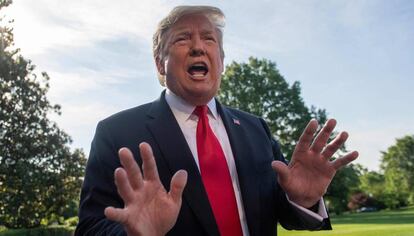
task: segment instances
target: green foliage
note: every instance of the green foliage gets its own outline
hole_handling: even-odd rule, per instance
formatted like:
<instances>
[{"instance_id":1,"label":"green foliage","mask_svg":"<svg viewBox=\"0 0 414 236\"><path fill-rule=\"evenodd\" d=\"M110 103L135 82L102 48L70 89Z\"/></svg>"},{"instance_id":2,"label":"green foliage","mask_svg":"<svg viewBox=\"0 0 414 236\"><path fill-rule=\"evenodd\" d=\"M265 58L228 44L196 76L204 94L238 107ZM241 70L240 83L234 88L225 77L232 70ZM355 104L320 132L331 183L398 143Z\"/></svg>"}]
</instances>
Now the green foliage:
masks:
<instances>
[{"instance_id":1,"label":"green foliage","mask_svg":"<svg viewBox=\"0 0 414 236\"><path fill-rule=\"evenodd\" d=\"M383 170L385 177L385 192L387 196L385 204L386 202L387 207L394 208L414 203L414 136L408 135L402 138L396 139L396 144L389 147L387 151L382 153L381 168Z\"/></svg>"},{"instance_id":2,"label":"green foliage","mask_svg":"<svg viewBox=\"0 0 414 236\"><path fill-rule=\"evenodd\" d=\"M0 30L1 34L0 45L0 177L0 222L8 228L18 228L23 227L30 228L39 226L42 218L47 218L53 214L60 215L70 207L71 201L78 198L85 161L85 156L81 150L71 151L68 145L71 141L70 137L58 127L56 123L48 119L48 114L53 113L60 114L60 107L49 103L46 96L49 86L49 76L43 72L39 78L34 72L35 67L31 62L20 55L18 49L14 49L12 28L1 18ZM0 10L9 5L12 1L0 1Z\"/></svg>"},{"instance_id":3,"label":"green foliage","mask_svg":"<svg viewBox=\"0 0 414 236\"><path fill-rule=\"evenodd\" d=\"M69 218L66 220L65 221L65 225L69 227L76 227L77 223L78 225L79 220L80 219L76 216Z\"/></svg>"},{"instance_id":4,"label":"green foliage","mask_svg":"<svg viewBox=\"0 0 414 236\"><path fill-rule=\"evenodd\" d=\"M360 176L360 189L361 189L370 196L377 198L383 195L384 194L385 176L380 173L373 171L366 172Z\"/></svg>"},{"instance_id":5,"label":"green foliage","mask_svg":"<svg viewBox=\"0 0 414 236\"><path fill-rule=\"evenodd\" d=\"M224 104L256 115L264 118L272 132L277 138L283 148L282 150L286 157L290 159L296 143L302 132L311 118L316 118L320 124L324 124L327 118L326 111L314 108L315 107L308 108L305 104L301 96L301 92L300 83L296 81L290 86L277 69L275 63L264 59L260 60L256 58L250 57L248 63L241 63L233 62L226 67L225 73L222 78L221 87L218 98Z\"/></svg>"},{"instance_id":6,"label":"green foliage","mask_svg":"<svg viewBox=\"0 0 414 236\"><path fill-rule=\"evenodd\" d=\"M330 212L334 212L336 215L340 214L348 209L348 200L351 194L358 188L359 184L359 178L361 166L357 164L350 164L337 172L330 185L324 198L327 206Z\"/></svg>"},{"instance_id":7,"label":"green foliage","mask_svg":"<svg viewBox=\"0 0 414 236\"><path fill-rule=\"evenodd\" d=\"M373 171L365 171L360 177L360 183L359 190L375 200L377 208L388 207L386 208L394 209L412 204L414 203L414 136L406 136L396 140L396 144L389 147L386 152L382 152L381 169L381 173Z\"/></svg>"},{"instance_id":8,"label":"green foliage","mask_svg":"<svg viewBox=\"0 0 414 236\"><path fill-rule=\"evenodd\" d=\"M373 171L369 171L365 168L359 178L360 183L357 191L353 195L348 205L351 210L355 210L361 207L376 207L377 209L381 209L385 208L385 201L388 197L384 187L385 185L385 176L379 172ZM363 198L358 200L358 197Z\"/></svg>"},{"instance_id":9,"label":"green foliage","mask_svg":"<svg viewBox=\"0 0 414 236\"><path fill-rule=\"evenodd\" d=\"M306 106L301 96L301 92L300 83L296 81L290 86L277 69L275 63L264 59L261 60L251 57L247 63L241 63L233 62L226 67L225 73L222 79L221 87L218 98L223 104L240 109L264 118L269 126L270 130L277 138L281 144L282 150L286 157L290 159L297 141L310 119L316 118L322 126L327 121L327 115L325 109L317 109L313 106L309 108ZM355 166L349 166L338 172L328 190L327 195L330 201L332 209L338 213L346 210L348 196L351 188L358 185L357 170L354 169ZM341 151L345 151L344 147Z\"/></svg>"}]
</instances>

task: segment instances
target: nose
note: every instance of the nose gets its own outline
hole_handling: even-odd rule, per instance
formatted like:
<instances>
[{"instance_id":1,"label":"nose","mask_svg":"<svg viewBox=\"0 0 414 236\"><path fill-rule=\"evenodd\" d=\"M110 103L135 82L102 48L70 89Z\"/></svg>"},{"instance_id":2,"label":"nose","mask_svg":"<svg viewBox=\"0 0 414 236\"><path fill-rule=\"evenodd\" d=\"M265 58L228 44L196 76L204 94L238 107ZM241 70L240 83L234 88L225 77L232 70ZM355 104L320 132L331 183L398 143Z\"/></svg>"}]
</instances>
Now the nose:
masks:
<instances>
[{"instance_id":1,"label":"nose","mask_svg":"<svg viewBox=\"0 0 414 236\"><path fill-rule=\"evenodd\" d=\"M200 37L198 36L192 38L192 46L190 50L190 56L200 56L205 55L205 51L204 44Z\"/></svg>"}]
</instances>

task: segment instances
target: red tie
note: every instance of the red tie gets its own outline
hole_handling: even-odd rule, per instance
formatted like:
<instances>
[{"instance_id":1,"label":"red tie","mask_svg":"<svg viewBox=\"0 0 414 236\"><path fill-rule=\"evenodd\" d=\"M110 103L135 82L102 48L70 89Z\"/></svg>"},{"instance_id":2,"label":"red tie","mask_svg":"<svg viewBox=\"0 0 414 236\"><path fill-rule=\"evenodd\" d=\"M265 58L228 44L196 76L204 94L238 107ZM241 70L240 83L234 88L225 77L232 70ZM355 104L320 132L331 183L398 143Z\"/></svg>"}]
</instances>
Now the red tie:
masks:
<instances>
[{"instance_id":1,"label":"red tie","mask_svg":"<svg viewBox=\"0 0 414 236\"><path fill-rule=\"evenodd\" d=\"M221 236L243 236L235 195L229 171L223 150L222 149L219 142L210 127L207 115L208 108L205 104L204 106L197 106L194 112L199 118L197 126L197 133L196 133L198 157L202 180L207 193L210 204Z\"/></svg>"}]
</instances>

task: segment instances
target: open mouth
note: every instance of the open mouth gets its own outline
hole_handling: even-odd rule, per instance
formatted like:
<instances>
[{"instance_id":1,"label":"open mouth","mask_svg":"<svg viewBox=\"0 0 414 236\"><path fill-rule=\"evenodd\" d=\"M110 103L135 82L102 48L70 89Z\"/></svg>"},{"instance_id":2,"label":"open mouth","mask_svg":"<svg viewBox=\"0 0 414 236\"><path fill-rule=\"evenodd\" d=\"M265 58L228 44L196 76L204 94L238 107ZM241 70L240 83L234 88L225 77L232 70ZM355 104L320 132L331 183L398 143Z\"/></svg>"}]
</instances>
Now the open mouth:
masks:
<instances>
[{"instance_id":1,"label":"open mouth","mask_svg":"<svg viewBox=\"0 0 414 236\"><path fill-rule=\"evenodd\" d=\"M208 72L208 67L206 63L202 62L198 62L191 65L190 66L187 71L190 75L197 78L198 77L204 77Z\"/></svg>"}]
</instances>

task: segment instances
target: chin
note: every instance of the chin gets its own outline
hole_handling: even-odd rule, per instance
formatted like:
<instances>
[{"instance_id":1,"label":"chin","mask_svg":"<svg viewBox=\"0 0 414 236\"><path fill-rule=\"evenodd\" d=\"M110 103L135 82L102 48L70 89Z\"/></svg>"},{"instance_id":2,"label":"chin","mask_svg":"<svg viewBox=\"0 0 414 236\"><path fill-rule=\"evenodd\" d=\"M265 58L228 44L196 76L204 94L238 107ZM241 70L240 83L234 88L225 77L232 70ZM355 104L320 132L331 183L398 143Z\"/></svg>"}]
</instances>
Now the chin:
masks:
<instances>
[{"instance_id":1,"label":"chin","mask_svg":"<svg viewBox=\"0 0 414 236\"><path fill-rule=\"evenodd\" d=\"M187 93L187 94L186 98L191 101L187 101L196 105L204 105L210 101L215 95L217 93L212 93L211 90L192 90Z\"/></svg>"}]
</instances>

